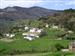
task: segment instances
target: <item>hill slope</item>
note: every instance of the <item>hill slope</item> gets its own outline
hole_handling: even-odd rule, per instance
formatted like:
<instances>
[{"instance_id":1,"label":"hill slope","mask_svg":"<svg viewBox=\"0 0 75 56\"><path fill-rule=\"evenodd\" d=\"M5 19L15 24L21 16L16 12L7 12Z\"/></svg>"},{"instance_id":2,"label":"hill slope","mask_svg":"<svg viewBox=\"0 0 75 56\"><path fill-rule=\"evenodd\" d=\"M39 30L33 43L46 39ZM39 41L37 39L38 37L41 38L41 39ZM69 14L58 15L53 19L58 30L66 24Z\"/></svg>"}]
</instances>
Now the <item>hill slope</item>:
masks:
<instances>
[{"instance_id":1,"label":"hill slope","mask_svg":"<svg viewBox=\"0 0 75 56\"><path fill-rule=\"evenodd\" d=\"M42 16L46 16L51 15L55 13L58 13L60 11L46 9L41 7L33 6L35 7L26 8L15 6L13 7L9 7L2 9L0 9L0 21L4 20L9 21L11 21L21 19L36 19Z\"/></svg>"}]
</instances>

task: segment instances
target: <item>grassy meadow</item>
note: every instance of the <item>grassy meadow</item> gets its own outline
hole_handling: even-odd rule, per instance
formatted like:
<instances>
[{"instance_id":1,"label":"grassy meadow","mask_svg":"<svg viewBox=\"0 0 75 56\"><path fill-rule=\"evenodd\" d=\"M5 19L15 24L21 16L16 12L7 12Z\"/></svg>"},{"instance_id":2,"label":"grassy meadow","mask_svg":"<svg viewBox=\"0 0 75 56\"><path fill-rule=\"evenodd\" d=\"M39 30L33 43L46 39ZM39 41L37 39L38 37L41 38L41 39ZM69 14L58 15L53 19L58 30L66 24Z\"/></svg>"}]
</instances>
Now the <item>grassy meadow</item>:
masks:
<instances>
[{"instance_id":1,"label":"grassy meadow","mask_svg":"<svg viewBox=\"0 0 75 56\"><path fill-rule=\"evenodd\" d=\"M65 32L63 31L57 30L53 29L53 30L49 28L44 30L48 31L47 32L47 35L45 36L43 36L35 40L31 41L25 40L21 34L23 32L19 32L15 37L13 40L14 41L9 42L1 41L0 39L0 55L4 55L5 53L5 55L9 54L10 55L23 54L34 54L32 53L36 54L37 53L37 54L42 53L51 52L55 53L57 50L57 46L56 48L57 45L62 46L58 48L67 48L70 43L70 41L68 40L62 39L64 40L57 40L57 37L55 37L59 34L61 34ZM8 39L8 41L9 41L9 40ZM36 56L37 56L38 55L36 55Z\"/></svg>"}]
</instances>

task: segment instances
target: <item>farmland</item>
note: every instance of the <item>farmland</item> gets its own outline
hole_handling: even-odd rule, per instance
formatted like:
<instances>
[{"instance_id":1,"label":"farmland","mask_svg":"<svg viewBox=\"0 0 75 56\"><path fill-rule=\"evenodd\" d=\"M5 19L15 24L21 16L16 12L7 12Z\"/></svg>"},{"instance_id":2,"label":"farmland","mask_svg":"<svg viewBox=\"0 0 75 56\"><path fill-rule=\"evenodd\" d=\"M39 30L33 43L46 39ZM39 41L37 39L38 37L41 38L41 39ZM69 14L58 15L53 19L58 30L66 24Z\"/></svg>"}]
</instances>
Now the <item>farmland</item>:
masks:
<instances>
[{"instance_id":1,"label":"farmland","mask_svg":"<svg viewBox=\"0 0 75 56\"><path fill-rule=\"evenodd\" d=\"M45 36L44 36L32 41L30 41L23 39L22 35L21 37L21 32L16 35L14 41L9 42L1 41L0 39L0 54L7 54L11 55L18 54L22 54L31 53L29 54L34 53L38 53L51 52L56 52L57 50L55 46L56 45L58 44L59 45L65 48L67 48L67 47L70 43L70 41L68 40L62 39L64 40L59 40L55 39L58 37L54 37L59 34L60 34L60 32L64 33L65 32L54 30L56 29L53 30L48 28L47 30L46 28L46 30L48 34ZM52 36L52 34L53 34L53 35ZM8 41L9 41L9 40L8 39ZM62 43L63 43L63 44L62 45Z\"/></svg>"}]
</instances>

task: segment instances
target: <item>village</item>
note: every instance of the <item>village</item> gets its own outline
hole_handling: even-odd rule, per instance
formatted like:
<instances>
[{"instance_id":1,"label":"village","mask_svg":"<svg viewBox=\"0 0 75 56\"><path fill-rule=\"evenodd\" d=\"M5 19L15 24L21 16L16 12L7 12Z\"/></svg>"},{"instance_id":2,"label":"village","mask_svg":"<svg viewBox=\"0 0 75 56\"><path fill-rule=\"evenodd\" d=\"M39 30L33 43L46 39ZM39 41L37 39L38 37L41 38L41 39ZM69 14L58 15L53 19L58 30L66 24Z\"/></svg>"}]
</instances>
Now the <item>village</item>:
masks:
<instances>
[{"instance_id":1,"label":"village","mask_svg":"<svg viewBox=\"0 0 75 56\"><path fill-rule=\"evenodd\" d=\"M62 27L56 26L56 25L52 25L50 28L48 24L45 25L45 29L44 28L34 28L34 27L29 27L29 26L25 25L24 26L18 26L19 28L18 28L18 32L17 33L12 32L12 33L5 33L3 34L4 35L4 38L1 38L0 41L3 41L8 43L10 43L15 41L20 38L19 37L22 37L20 39L24 39L25 42L27 40L27 42L31 42L36 40L37 41L38 39L41 39L44 38L44 36L47 36L46 38L48 37L47 35L48 35L47 29L48 31L52 31L53 32L54 31L54 32L60 32L60 35L58 35L59 33L56 35L55 36L57 36L57 38L54 38L54 40L53 41L57 40L56 41L63 41L64 39L69 39L67 37L75 32L71 31L71 30L67 30L67 31L64 28L61 28ZM60 47L60 48L62 52L70 52L70 51L75 51L75 41L72 41L72 40L70 42L68 42L68 45L65 45L68 46L66 48L62 48ZM19 35L18 32L20 32L20 34L21 36L17 37L17 39L16 38L17 35ZM50 34L49 34L49 37L50 37ZM63 34L61 34L63 32ZM47 38L50 39L50 38ZM15 29L14 29L15 30ZM53 30L53 31L52 31ZM53 36L54 37L54 36Z\"/></svg>"},{"instance_id":2,"label":"village","mask_svg":"<svg viewBox=\"0 0 75 56\"><path fill-rule=\"evenodd\" d=\"M29 27L25 25L26 26L17 26L20 27L16 30L23 33L20 34L22 35L24 39L26 39L30 41L34 40L36 38L40 38L40 36L45 35L46 35L46 31L45 30L41 28L42 29L39 28ZM5 38L13 39L14 38L16 34L13 32L11 33L5 33L3 34ZM52 25L50 29L53 29L60 30L59 27L59 26ZM73 33L73 31L68 31L63 34L69 33ZM46 29L50 27L49 26L47 23L45 26ZM61 28L61 31L64 31L64 28ZM60 39L61 41L61 38L57 38ZM15 29L14 28L14 30L15 30Z\"/></svg>"}]
</instances>

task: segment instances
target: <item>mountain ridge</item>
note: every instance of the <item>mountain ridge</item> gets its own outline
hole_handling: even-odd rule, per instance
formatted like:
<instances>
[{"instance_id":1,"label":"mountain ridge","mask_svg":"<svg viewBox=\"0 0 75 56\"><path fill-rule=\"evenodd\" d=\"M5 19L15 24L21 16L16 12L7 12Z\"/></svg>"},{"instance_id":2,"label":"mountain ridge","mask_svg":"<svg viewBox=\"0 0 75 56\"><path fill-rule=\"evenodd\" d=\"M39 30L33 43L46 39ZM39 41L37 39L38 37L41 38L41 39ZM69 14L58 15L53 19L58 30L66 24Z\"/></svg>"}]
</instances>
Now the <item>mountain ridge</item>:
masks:
<instances>
[{"instance_id":1,"label":"mountain ridge","mask_svg":"<svg viewBox=\"0 0 75 56\"><path fill-rule=\"evenodd\" d=\"M36 19L40 17L52 15L52 14L62 12L57 10L54 10L50 9L52 10L44 8L36 6L28 8L27 8L16 6L13 7L7 7L3 9L0 9L0 20L7 20L11 21L12 20L25 19Z\"/></svg>"}]
</instances>

